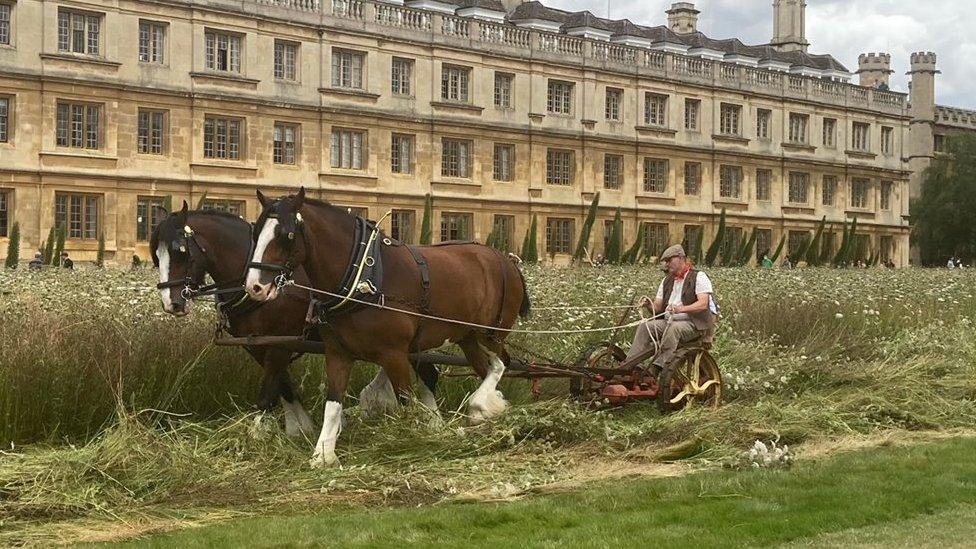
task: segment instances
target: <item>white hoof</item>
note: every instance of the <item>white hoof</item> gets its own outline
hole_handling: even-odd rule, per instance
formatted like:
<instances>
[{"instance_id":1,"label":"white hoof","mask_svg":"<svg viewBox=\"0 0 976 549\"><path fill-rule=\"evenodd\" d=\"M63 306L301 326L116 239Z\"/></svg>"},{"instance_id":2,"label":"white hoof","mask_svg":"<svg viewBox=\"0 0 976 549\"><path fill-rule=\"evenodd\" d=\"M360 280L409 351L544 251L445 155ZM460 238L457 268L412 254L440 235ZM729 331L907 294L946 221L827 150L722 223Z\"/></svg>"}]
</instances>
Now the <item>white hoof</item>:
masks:
<instances>
[{"instance_id":1,"label":"white hoof","mask_svg":"<svg viewBox=\"0 0 976 549\"><path fill-rule=\"evenodd\" d=\"M489 420L499 415L504 411L508 404L500 391L496 390L485 394L483 397L477 394L471 399L468 410L469 425L477 425Z\"/></svg>"},{"instance_id":2,"label":"white hoof","mask_svg":"<svg viewBox=\"0 0 976 549\"><path fill-rule=\"evenodd\" d=\"M310 460L310 465L313 469L330 467L338 464L338 458L335 452L316 452Z\"/></svg>"}]
</instances>

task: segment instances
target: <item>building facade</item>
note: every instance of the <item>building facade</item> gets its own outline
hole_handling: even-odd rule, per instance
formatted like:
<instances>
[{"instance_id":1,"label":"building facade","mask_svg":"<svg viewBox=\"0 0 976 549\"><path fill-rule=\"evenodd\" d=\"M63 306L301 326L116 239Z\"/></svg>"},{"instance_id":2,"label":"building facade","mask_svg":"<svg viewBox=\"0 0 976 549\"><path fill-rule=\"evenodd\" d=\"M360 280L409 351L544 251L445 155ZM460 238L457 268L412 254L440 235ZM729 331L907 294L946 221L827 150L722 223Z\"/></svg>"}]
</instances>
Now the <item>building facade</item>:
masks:
<instances>
[{"instance_id":1,"label":"building facade","mask_svg":"<svg viewBox=\"0 0 976 549\"><path fill-rule=\"evenodd\" d=\"M224 209L252 220L260 213L254 189L277 196L305 186L311 194L377 219L392 210L383 227L402 241L417 241L425 194L434 196L434 239L486 239L493 230L516 252L534 216L538 219L539 254L564 263L574 249L589 203L600 193L600 219L586 248L594 256L603 252L612 216L621 209L628 244L643 230L651 253L675 242L710 244L724 209L730 246L756 232L758 254L785 240L790 250L802 245L826 216L825 255L839 245L841 225L856 218L866 252L907 265L912 144L920 141L906 95L847 82L853 75L831 57L806 54L802 0L781 0L773 5L778 34L768 46L746 46L736 40L713 41L695 30L698 12L690 2L676 3L668 12L669 26L645 27L547 8L541 4L484 0L407 0L410 7L366 0L169 0L109 2L102 0L0 0L0 255L13 222L20 223L22 258L38 248L54 225L67 229L66 249L78 260L94 260L99 237L104 236L108 260L126 264L133 254L148 258L148 236L164 201ZM934 75L934 54L911 61L921 76ZM878 73L874 56L861 59L861 80Z\"/></svg>"}]
</instances>

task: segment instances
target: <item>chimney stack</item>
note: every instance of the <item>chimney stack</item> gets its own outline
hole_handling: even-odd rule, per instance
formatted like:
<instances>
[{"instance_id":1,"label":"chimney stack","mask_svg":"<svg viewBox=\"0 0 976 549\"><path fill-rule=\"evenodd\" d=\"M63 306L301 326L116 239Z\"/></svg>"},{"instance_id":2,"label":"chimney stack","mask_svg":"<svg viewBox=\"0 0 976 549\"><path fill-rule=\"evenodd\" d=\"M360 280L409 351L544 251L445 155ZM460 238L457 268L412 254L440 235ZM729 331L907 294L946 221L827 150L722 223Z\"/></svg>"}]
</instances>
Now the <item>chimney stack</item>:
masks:
<instances>
[{"instance_id":1,"label":"chimney stack","mask_svg":"<svg viewBox=\"0 0 976 549\"><path fill-rule=\"evenodd\" d=\"M860 86L876 88L882 83L886 88L889 84L890 76L894 72L891 68L891 56L887 53L867 53L859 55L859 68L857 72L860 78Z\"/></svg>"},{"instance_id":2,"label":"chimney stack","mask_svg":"<svg viewBox=\"0 0 976 549\"><path fill-rule=\"evenodd\" d=\"M678 2L672 4L670 9L666 12L668 16L668 25L671 30L678 34L692 34L697 32L697 23L700 12L695 9L694 3L690 2Z\"/></svg>"}]
</instances>

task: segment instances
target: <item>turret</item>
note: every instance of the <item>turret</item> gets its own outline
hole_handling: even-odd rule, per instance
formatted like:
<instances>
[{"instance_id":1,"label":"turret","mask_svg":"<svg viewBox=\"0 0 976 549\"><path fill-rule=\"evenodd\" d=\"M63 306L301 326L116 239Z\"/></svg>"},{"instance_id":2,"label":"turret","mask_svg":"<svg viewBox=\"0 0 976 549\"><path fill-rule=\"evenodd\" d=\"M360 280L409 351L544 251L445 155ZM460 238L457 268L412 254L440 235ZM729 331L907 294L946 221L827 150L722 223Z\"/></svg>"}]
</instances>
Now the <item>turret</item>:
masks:
<instances>
[{"instance_id":1,"label":"turret","mask_svg":"<svg viewBox=\"0 0 976 549\"><path fill-rule=\"evenodd\" d=\"M666 12L668 16L668 25L671 30L678 34L692 34L697 32L697 24L699 12L692 2L678 2L672 4L670 9Z\"/></svg>"},{"instance_id":2,"label":"turret","mask_svg":"<svg viewBox=\"0 0 976 549\"><path fill-rule=\"evenodd\" d=\"M894 72L891 68L891 55L887 53L866 53L859 56L859 68L857 72L860 78L860 86L876 88L881 87L887 88L890 82L890 75Z\"/></svg>"},{"instance_id":3,"label":"turret","mask_svg":"<svg viewBox=\"0 0 976 549\"><path fill-rule=\"evenodd\" d=\"M911 71L910 108L911 122L909 138L910 142L909 166L912 172L910 183L910 196L913 200L920 195L924 170L930 165L934 155L935 89L937 71L937 55L932 52L918 52L911 55Z\"/></svg>"},{"instance_id":4,"label":"turret","mask_svg":"<svg viewBox=\"0 0 976 549\"><path fill-rule=\"evenodd\" d=\"M805 18L806 0L774 0L774 36L769 44L780 51L801 51L806 52L809 44L805 37Z\"/></svg>"}]
</instances>

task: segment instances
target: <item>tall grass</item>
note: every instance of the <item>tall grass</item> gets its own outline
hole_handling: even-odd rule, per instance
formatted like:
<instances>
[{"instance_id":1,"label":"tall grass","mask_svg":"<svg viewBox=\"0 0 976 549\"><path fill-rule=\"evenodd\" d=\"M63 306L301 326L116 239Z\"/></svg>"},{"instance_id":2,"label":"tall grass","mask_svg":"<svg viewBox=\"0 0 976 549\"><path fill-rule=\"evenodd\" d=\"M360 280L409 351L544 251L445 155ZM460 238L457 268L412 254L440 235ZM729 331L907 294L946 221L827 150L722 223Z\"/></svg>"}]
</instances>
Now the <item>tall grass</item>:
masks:
<instances>
[{"instance_id":1,"label":"tall grass","mask_svg":"<svg viewBox=\"0 0 976 549\"><path fill-rule=\"evenodd\" d=\"M260 370L243 350L210 347L213 313L204 304L183 320L161 314L149 272L0 273L0 440L13 450L0 454L0 515L9 516L15 532L1 541L50 540L51 530L32 538L27 525L123 513L186 514L185 508L257 509L309 499L331 502L425 502L460 494L517 492L570 477L579 465L608 454L655 459L730 457L757 438L777 438L792 444L818 437L896 429L911 430L971 427L976 421L976 343L971 336L976 303L971 292L976 276L968 271L754 271L741 269L712 272L724 314L714 352L724 375L726 404L717 411L691 410L663 418L646 404L599 412L565 400L566 382L544 383L542 402L533 403L527 382L506 379L501 388L515 406L491 424L468 429L457 411L477 381L445 375L439 395L446 419L439 425L417 408L380 421L361 421L352 407L338 448L343 470L312 471L306 466L311 441L254 433L250 408L258 389ZM544 307L619 304L655 291L659 274L644 268L560 269L533 267L526 273L537 309L524 327L606 327L619 321L619 311L550 309ZM512 336L512 342L554 360L572 362L583 347L612 334ZM322 407L322 359L307 357L292 367L293 376L315 418ZM351 387L354 395L370 379L376 367L362 364ZM616 334L618 341L628 343L633 330Z\"/></svg>"}]
</instances>

